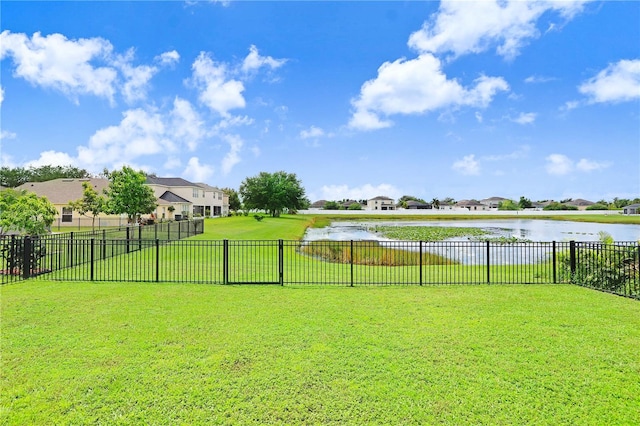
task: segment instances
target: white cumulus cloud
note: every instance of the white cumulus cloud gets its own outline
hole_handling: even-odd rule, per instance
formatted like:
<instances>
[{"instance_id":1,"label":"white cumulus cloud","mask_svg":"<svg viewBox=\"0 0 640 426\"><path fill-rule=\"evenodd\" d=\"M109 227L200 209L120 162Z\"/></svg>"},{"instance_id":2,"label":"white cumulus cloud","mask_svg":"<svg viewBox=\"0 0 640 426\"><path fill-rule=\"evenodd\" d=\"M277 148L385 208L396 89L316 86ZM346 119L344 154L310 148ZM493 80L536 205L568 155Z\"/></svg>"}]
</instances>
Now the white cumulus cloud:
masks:
<instances>
[{"instance_id":1,"label":"white cumulus cloud","mask_svg":"<svg viewBox=\"0 0 640 426\"><path fill-rule=\"evenodd\" d=\"M230 149L225 156L222 161L222 172L225 176L231 171L233 167L241 161L240 152L244 144L244 142L240 136L236 135L225 135L222 137L229 145Z\"/></svg>"},{"instance_id":2,"label":"white cumulus cloud","mask_svg":"<svg viewBox=\"0 0 640 426\"><path fill-rule=\"evenodd\" d=\"M245 90L244 85L241 81L232 79L227 70L227 65L223 63L217 63L212 60L208 54L202 51L192 65L193 75L192 81L200 91L199 100L210 109L218 113L223 117L228 117L231 110L245 107L246 103L242 93Z\"/></svg>"},{"instance_id":3,"label":"white cumulus cloud","mask_svg":"<svg viewBox=\"0 0 640 426\"><path fill-rule=\"evenodd\" d=\"M196 157L191 157L188 161L187 165L183 172L183 176L194 182L204 182L208 180L212 177L214 173L214 169L212 166L200 163L199 159Z\"/></svg>"},{"instance_id":4,"label":"white cumulus cloud","mask_svg":"<svg viewBox=\"0 0 640 426\"><path fill-rule=\"evenodd\" d=\"M272 70L280 67L286 63L287 59L275 59L270 56L261 56L256 46L251 44L250 48L250 52L244 60L242 64L241 68L244 73L250 73L264 67L266 67Z\"/></svg>"},{"instance_id":5,"label":"white cumulus cloud","mask_svg":"<svg viewBox=\"0 0 640 426\"><path fill-rule=\"evenodd\" d=\"M607 168L611 166L611 162L599 162L587 159L580 159L577 163L566 155L562 154L552 154L546 157L546 169L549 174L554 175L566 175L576 171L583 172L590 172Z\"/></svg>"},{"instance_id":6,"label":"white cumulus cloud","mask_svg":"<svg viewBox=\"0 0 640 426\"><path fill-rule=\"evenodd\" d=\"M516 123L524 125L527 124L532 124L535 120L538 114L534 113L526 113L522 112L518 116L514 118L510 118L510 120Z\"/></svg>"},{"instance_id":7,"label":"white cumulus cloud","mask_svg":"<svg viewBox=\"0 0 640 426\"><path fill-rule=\"evenodd\" d=\"M72 157L66 153L49 150L41 153L39 158L35 160L25 163L24 167L28 168L31 167L35 167L35 168L49 165L54 166L76 166L76 160Z\"/></svg>"},{"instance_id":8,"label":"white cumulus cloud","mask_svg":"<svg viewBox=\"0 0 640 426\"><path fill-rule=\"evenodd\" d=\"M418 51L439 54L451 52L455 57L471 53L480 53L496 45L498 54L507 58L512 58L518 55L521 48L530 40L541 36L536 26L537 20L546 12L555 10L563 19L568 20L581 11L588 0L568 0L564 1L542 0L494 0L472 1L442 0L439 9L421 28L410 36L408 45Z\"/></svg>"},{"instance_id":9,"label":"white cumulus cloud","mask_svg":"<svg viewBox=\"0 0 640 426\"><path fill-rule=\"evenodd\" d=\"M0 59L11 57L15 65L14 76L24 79L34 85L57 90L77 101L77 95L93 95L106 98L113 102L117 78L117 71L112 67L95 65L94 62L104 62L111 54L113 48L110 42L101 38L70 40L61 34L51 34L43 37L38 31L30 38L25 34L15 33L5 30L0 35Z\"/></svg>"},{"instance_id":10,"label":"white cumulus cloud","mask_svg":"<svg viewBox=\"0 0 640 426\"><path fill-rule=\"evenodd\" d=\"M482 76L474 81L475 85L465 88L456 80L448 79L442 70L440 60L433 55L425 54L411 60L400 59L393 62L386 62L379 68L377 77L364 83L358 98L351 102L355 110L348 126L361 130L369 130L388 127L392 124L389 120L380 118L381 114L386 117L396 114L419 114L449 107L468 106L485 107L497 92L509 90L508 84L501 78Z\"/></svg>"},{"instance_id":11,"label":"white cumulus cloud","mask_svg":"<svg viewBox=\"0 0 640 426\"><path fill-rule=\"evenodd\" d=\"M584 83L579 88L580 92L588 97L588 103L614 103L628 101L632 101L640 99L640 59L634 60L621 60L615 64L611 64L595 76Z\"/></svg>"},{"instance_id":12,"label":"white cumulus cloud","mask_svg":"<svg viewBox=\"0 0 640 426\"><path fill-rule=\"evenodd\" d=\"M464 175L476 175L480 174L480 164L478 160L476 160L475 155L471 154L464 157L460 160L455 161L452 166L452 169Z\"/></svg>"},{"instance_id":13,"label":"white cumulus cloud","mask_svg":"<svg viewBox=\"0 0 640 426\"><path fill-rule=\"evenodd\" d=\"M180 57L179 53L175 50L171 51L165 52L155 58L155 60L164 66L171 65L173 65L179 61Z\"/></svg>"},{"instance_id":14,"label":"white cumulus cloud","mask_svg":"<svg viewBox=\"0 0 640 426\"><path fill-rule=\"evenodd\" d=\"M322 129L315 126L311 126L309 129L303 130L300 133L300 138L303 139L316 138L324 136L325 132Z\"/></svg>"}]
</instances>

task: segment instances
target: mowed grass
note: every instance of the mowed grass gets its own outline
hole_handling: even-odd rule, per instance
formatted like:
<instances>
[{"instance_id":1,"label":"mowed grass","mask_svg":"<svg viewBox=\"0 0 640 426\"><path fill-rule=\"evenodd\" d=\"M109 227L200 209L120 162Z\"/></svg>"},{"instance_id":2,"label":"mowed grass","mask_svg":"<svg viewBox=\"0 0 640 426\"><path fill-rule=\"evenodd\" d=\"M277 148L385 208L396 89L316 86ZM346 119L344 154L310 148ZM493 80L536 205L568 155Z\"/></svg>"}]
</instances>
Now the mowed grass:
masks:
<instances>
[{"instance_id":1,"label":"mowed grass","mask_svg":"<svg viewBox=\"0 0 640 426\"><path fill-rule=\"evenodd\" d=\"M357 287L335 286L235 286L186 284L54 282L41 278L0 287L0 424L16 425L67 424L360 424L640 424L640 304L636 301L569 285L495 285ZM291 216L257 221L251 216L207 220L204 234L194 238L209 240L299 239L307 226L313 225L313 217Z\"/></svg>"},{"instance_id":2,"label":"mowed grass","mask_svg":"<svg viewBox=\"0 0 640 426\"><path fill-rule=\"evenodd\" d=\"M640 424L640 304L635 301L570 285L405 287L364 288L192 285L120 283L74 283L34 280L2 287L1 386L2 423L11 425L70 424L487 424Z\"/></svg>"}]
</instances>

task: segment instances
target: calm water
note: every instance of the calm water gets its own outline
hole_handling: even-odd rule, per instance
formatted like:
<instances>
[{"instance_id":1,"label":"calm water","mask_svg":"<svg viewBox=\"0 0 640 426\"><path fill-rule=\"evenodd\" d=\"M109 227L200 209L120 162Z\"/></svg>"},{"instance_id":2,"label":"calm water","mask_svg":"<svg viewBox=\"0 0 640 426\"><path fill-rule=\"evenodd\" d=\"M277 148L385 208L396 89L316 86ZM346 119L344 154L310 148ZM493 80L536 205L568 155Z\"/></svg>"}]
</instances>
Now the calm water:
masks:
<instances>
[{"instance_id":1,"label":"calm water","mask_svg":"<svg viewBox=\"0 0 640 426\"><path fill-rule=\"evenodd\" d=\"M599 232L608 232L616 242L640 241L640 225L605 224L543 220L465 220L463 221L396 221L356 222L334 222L328 227L317 229L308 229L304 241L327 240L347 241L352 240L371 240L386 241L385 245L393 247L393 241L371 231L376 225L393 226L431 226L454 227L476 227L491 232L490 236L516 237L536 242L589 241L599 241ZM422 247L427 251L457 260L464 264L483 264L486 254L483 244L471 242L462 246L452 246L445 243L430 243ZM551 255L551 246L538 246L530 251L519 251L516 259L514 259L514 250L507 245L496 245L491 248L490 255L493 260L505 264L517 263L522 264L542 262ZM454 238L449 241L467 241L469 238ZM404 245L401 247L411 249L411 245Z\"/></svg>"},{"instance_id":2,"label":"calm water","mask_svg":"<svg viewBox=\"0 0 640 426\"><path fill-rule=\"evenodd\" d=\"M389 221L361 222L334 222L328 227L316 229L308 229L304 239L308 241L319 240L376 240L387 241L388 239L369 230L377 225L392 226L430 226L453 227L475 227L489 231L493 236L516 237L538 242L565 241L599 241L599 232L608 232L616 242L640 240L640 225L616 224L607 224L561 221L546 220L516 219L506 219L504 220L475 220L453 221ZM459 238L456 240L466 240L466 238Z\"/></svg>"}]
</instances>

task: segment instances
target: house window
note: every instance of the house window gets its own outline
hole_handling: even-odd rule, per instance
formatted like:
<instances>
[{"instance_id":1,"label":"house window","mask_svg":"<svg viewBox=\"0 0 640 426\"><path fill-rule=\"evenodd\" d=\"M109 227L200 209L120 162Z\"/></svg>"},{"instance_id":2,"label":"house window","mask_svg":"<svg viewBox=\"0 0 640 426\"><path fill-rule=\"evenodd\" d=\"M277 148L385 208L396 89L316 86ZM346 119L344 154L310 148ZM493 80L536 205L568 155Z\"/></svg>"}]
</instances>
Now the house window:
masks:
<instances>
[{"instance_id":1,"label":"house window","mask_svg":"<svg viewBox=\"0 0 640 426\"><path fill-rule=\"evenodd\" d=\"M194 188L192 193L193 197L194 198L198 198L199 196L199 190Z\"/></svg>"},{"instance_id":2,"label":"house window","mask_svg":"<svg viewBox=\"0 0 640 426\"><path fill-rule=\"evenodd\" d=\"M73 217L72 216L72 208L68 207L63 207L62 210L62 219L61 217L62 222L72 222Z\"/></svg>"}]
</instances>

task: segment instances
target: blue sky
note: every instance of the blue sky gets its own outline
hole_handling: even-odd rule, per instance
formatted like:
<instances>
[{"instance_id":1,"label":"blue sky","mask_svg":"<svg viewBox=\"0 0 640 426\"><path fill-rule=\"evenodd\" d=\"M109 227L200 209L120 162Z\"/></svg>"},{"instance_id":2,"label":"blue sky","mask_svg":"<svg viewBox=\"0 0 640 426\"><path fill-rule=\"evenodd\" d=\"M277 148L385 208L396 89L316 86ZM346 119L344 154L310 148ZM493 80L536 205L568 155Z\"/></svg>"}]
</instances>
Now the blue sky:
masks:
<instances>
[{"instance_id":1,"label":"blue sky","mask_svg":"<svg viewBox=\"0 0 640 426\"><path fill-rule=\"evenodd\" d=\"M533 200L576 198L595 200L640 197L640 2L634 1L483 1L308 2L304 1L222 2L1 2L1 148L1 166L74 165L96 173L126 164L162 176L176 176L221 187L237 188L245 177L281 170L297 174L311 200L413 195L423 198L479 199L496 196L518 199L522 194Z\"/></svg>"}]
</instances>

